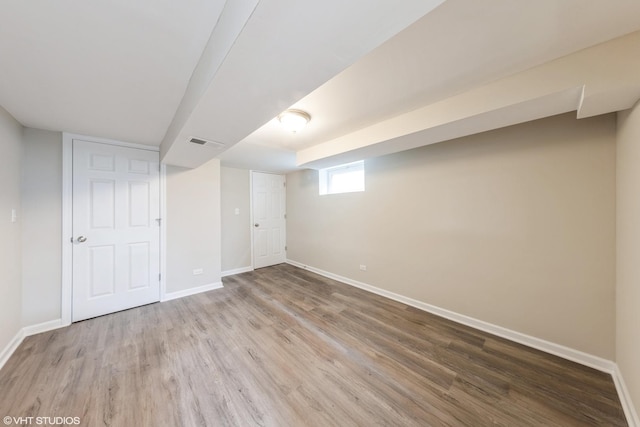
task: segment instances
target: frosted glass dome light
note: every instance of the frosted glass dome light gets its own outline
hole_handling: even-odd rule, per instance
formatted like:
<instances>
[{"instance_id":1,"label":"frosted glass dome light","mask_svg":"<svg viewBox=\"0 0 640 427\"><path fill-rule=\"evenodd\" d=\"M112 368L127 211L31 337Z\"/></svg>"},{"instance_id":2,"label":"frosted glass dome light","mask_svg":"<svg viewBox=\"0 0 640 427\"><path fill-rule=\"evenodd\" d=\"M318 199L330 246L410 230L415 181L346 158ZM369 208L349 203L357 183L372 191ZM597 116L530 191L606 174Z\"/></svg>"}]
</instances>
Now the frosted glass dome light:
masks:
<instances>
[{"instance_id":1,"label":"frosted glass dome light","mask_svg":"<svg viewBox=\"0 0 640 427\"><path fill-rule=\"evenodd\" d=\"M289 109L285 111L278 115L278 119L284 128L288 131L294 133L301 131L306 125L310 121L311 117L308 113L300 110Z\"/></svg>"}]
</instances>

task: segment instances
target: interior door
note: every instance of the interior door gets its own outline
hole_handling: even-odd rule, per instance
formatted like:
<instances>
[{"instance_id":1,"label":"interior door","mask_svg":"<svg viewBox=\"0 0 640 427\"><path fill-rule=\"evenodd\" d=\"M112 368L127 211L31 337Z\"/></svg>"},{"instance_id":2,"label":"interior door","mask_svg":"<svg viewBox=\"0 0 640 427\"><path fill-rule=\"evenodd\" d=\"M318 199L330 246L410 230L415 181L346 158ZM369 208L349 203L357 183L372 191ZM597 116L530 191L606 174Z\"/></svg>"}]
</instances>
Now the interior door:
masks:
<instances>
[{"instance_id":1,"label":"interior door","mask_svg":"<svg viewBox=\"0 0 640 427\"><path fill-rule=\"evenodd\" d=\"M159 153L154 151L73 140L73 278L72 320L77 321L158 301L160 296L160 279L159 168Z\"/></svg>"},{"instance_id":2,"label":"interior door","mask_svg":"<svg viewBox=\"0 0 640 427\"><path fill-rule=\"evenodd\" d=\"M266 173L252 172L253 245L254 269L282 263L286 261L286 253L285 249L286 239L286 218L285 214L286 202L285 196L286 192L285 176Z\"/></svg>"}]
</instances>

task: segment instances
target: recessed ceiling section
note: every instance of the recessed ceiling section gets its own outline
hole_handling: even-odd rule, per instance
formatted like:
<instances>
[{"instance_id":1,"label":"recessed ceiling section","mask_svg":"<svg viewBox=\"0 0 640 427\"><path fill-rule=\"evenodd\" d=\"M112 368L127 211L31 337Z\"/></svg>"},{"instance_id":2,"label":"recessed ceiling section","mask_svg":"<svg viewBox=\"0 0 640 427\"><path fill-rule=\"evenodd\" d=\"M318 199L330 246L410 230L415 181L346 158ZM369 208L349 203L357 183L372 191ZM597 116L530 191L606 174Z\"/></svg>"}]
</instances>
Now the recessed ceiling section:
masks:
<instances>
[{"instance_id":1,"label":"recessed ceiling section","mask_svg":"<svg viewBox=\"0 0 640 427\"><path fill-rule=\"evenodd\" d=\"M265 144L298 151L341 136L528 69L577 51L640 29L640 2L628 0L613 0L609 2L588 2L573 0L535 2L491 1L491 7L475 0L449 0L374 50L314 91L289 107L309 111L315 120L303 134L283 137L277 127L267 124L247 138L247 142Z\"/></svg>"},{"instance_id":2,"label":"recessed ceiling section","mask_svg":"<svg viewBox=\"0 0 640 427\"><path fill-rule=\"evenodd\" d=\"M297 166L316 168L325 167L344 162L387 154L554 115L570 111L577 111L577 118L592 116L630 108L640 97L640 59L635 53L640 51L640 32L636 32L595 46L513 75L377 123L342 136L298 151L297 156Z\"/></svg>"},{"instance_id":3,"label":"recessed ceiling section","mask_svg":"<svg viewBox=\"0 0 640 427\"><path fill-rule=\"evenodd\" d=\"M384 122L326 143L297 152L297 165L307 168L319 169L350 162L394 153L521 123L568 112L575 111L583 95L583 87L575 87L553 93L524 98L516 102L514 98L505 103L485 105L472 102L465 107L458 98L446 100ZM465 96L462 102L473 101L470 97Z\"/></svg>"},{"instance_id":4,"label":"recessed ceiling section","mask_svg":"<svg viewBox=\"0 0 640 427\"><path fill-rule=\"evenodd\" d=\"M640 30L640 2L624 0L602 3L577 0L533 2L494 1L491 6L472 0L449 0L290 107L310 112L315 117L303 134L285 136L271 121L246 138L241 144L261 145L298 152L298 165L304 167L327 162L317 162L328 146L334 145L347 152L346 146L368 134L371 144L377 144L386 137L401 146L397 137L417 131L395 129L397 133L381 130L401 121L400 117L430 106L430 112L436 112L448 100L486 86L499 91L501 86L490 84L538 67L581 50ZM580 117L611 111L637 101L637 74L623 73L616 77L608 57L621 57L617 52L598 52L608 59L590 59L594 65L575 63L548 73L543 77L552 83L537 93L529 94L517 85L512 103L517 111L524 104L546 94L563 92L585 84L583 67L592 67L595 71L584 91L585 102L572 106ZM491 105L493 99L502 95L485 93L485 99L471 101L472 94L464 98L469 102ZM624 59L633 68L638 55L629 52ZM563 104L548 110L549 114L564 110ZM430 117L416 127L430 127ZM487 119L492 116L484 112L476 117ZM496 107L506 115L503 105ZM597 74L607 77L602 79L594 78ZM562 86L556 83L566 77Z\"/></svg>"},{"instance_id":5,"label":"recessed ceiling section","mask_svg":"<svg viewBox=\"0 0 640 427\"><path fill-rule=\"evenodd\" d=\"M336 0L317 2L293 2L285 0L259 2L200 100L175 138L163 142L162 153L164 162L194 168L206 161L191 144L185 143L189 135L197 134L232 146L275 117L281 112L340 72L348 66L441 4L443 0L409 0L400 2L389 0L354 0L347 2Z\"/></svg>"},{"instance_id":6,"label":"recessed ceiling section","mask_svg":"<svg viewBox=\"0 0 640 427\"><path fill-rule=\"evenodd\" d=\"M277 173L286 173L298 169L296 165L296 154L294 151L258 144L247 144L239 143L226 150L218 156L223 166Z\"/></svg>"}]
</instances>

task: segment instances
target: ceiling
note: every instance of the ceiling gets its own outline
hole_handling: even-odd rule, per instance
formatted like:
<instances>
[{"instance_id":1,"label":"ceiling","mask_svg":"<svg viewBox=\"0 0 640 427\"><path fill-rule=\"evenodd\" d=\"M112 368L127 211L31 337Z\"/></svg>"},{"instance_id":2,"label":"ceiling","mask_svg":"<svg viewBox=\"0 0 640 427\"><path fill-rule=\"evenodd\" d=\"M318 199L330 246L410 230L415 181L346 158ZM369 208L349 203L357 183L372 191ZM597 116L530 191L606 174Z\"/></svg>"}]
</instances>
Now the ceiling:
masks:
<instances>
[{"instance_id":1,"label":"ceiling","mask_svg":"<svg viewBox=\"0 0 640 427\"><path fill-rule=\"evenodd\" d=\"M192 168L218 156L225 165L272 171L287 171L302 167L322 167L344 161L380 155L568 111L583 117L628 108L640 97L640 33L640 1L585 2L581 0L493 0L489 3L472 0L365 0L306 2L283 0L153 0L126 1L35 0L0 2L0 104L25 126L160 146L164 162ZM286 134L273 118L288 107L303 109L313 116L307 128L297 134ZM189 144L191 136L223 143L223 147Z\"/></svg>"},{"instance_id":2,"label":"ceiling","mask_svg":"<svg viewBox=\"0 0 640 427\"><path fill-rule=\"evenodd\" d=\"M225 3L221 0L142 0L138 1L118 0L101 1L41 0L19 1L2 0L0 6L0 105L25 126L49 130L64 131L153 145L159 145L173 116Z\"/></svg>"}]
</instances>

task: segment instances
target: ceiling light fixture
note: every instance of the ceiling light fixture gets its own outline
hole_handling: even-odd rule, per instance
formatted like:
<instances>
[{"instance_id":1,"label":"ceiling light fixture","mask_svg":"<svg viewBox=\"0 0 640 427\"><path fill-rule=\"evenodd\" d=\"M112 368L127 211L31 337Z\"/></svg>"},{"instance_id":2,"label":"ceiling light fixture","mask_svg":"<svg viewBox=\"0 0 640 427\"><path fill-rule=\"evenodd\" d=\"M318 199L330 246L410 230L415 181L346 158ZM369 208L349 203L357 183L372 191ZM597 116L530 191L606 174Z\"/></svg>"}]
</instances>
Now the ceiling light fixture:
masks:
<instances>
[{"instance_id":1,"label":"ceiling light fixture","mask_svg":"<svg viewBox=\"0 0 640 427\"><path fill-rule=\"evenodd\" d=\"M285 111L278 115L278 119L282 125L286 130L291 132L296 133L303 129L306 124L310 121L311 117L309 114L300 110L290 109Z\"/></svg>"}]
</instances>

